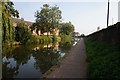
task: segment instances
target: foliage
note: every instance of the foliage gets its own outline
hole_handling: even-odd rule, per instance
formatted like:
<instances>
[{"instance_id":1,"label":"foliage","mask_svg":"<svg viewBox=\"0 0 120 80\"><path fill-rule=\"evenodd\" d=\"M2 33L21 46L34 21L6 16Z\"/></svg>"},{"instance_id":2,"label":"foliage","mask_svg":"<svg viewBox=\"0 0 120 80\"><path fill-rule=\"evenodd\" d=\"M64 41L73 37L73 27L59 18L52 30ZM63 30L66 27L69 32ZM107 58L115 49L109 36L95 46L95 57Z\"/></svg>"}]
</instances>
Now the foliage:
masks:
<instances>
[{"instance_id":1,"label":"foliage","mask_svg":"<svg viewBox=\"0 0 120 80\"><path fill-rule=\"evenodd\" d=\"M2 69L3 73L2 71L2 78L6 78L4 79L8 78L19 77L17 76L22 77L20 76L19 75L20 71L22 70L22 71L24 70L25 71L24 76L25 77L28 72L26 69L28 67L23 68L20 66L29 65L33 65L34 67L33 71L37 70L37 72L39 68L40 71L39 72L44 74L47 70L49 70L52 66L56 64L56 62L60 59L61 55L60 55L59 51L52 50L54 49L54 46L50 47L51 48L47 47L43 47L46 46L42 44L38 45L34 44L36 45L22 45L18 47L16 47L11 51L13 52L9 53L9 50L5 50L8 52L3 54L3 59L5 56L7 60L7 61L5 60L4 62L4 58L3 60L2 67L3 65ZM12 65L14 64L10 61L12 57L13 61L15 61L16 64L15 65L17 66L13 67L7 67L12 64ZM32 64L33 63L29 64L28 61L32 61L33 62L31 58L31 56L35 58L34 59L36 62ZM39 48L35 50L36 47ZM38 76L41 77L41 75ZM28 75L27 76L28 78Z\"/></svg>"},{"instance_id":2,"label":"foliage","mask_svg":"<svg viewBox=\"0 0 120 80\"><path fill-rule=\"evenodd\" d=\"M31 37L30 38L27 43L28 44L48 44L52 42L51 37L49 36L44 35L40 36L36 35Z\"/></svg>"},{"instance_id":3,"label":"foliage","mask_svg":"<svg viewBox=\"0 0 120 80\"><path fill-rule=\"evenodd\" d=\"M62 23L60 29L60 34L71 35L74 31L74 25L70 22L65 22L67 23Z\"/></svg>"},{"instance_id":4,"label":"foliage","mask_svg":"<svg viewBox=\"0 0 120 80\"><path fill-rule=\"evenodd\" d=\"M79 36L84 37L85 37L85 34L82 34Z\"/></svg>"},{"instance_id":5,"label":"foliage","mask_svg":"<svg viewBox=\"0 0 120 80\"><path fill-rule=\"evenodd\" d=\"M60 12L59 7L55 6L52 7L47 4L44 4L40 11L38 11L40 10L36 11L35 15L36 19L36 21L31 28L33 29L37 29L37 31L40 30L42 34L43 33L46 32L50 32L54 29L59 26L59 22L61 21L61 10Z\"/></svg>"},{"instance_id":6,"label":"foliage","mask_svg":"<svg viewBox=\"0 0 120 80\"><path fill-rule=\"evenodd\" d=\"M61 40L61 44L68 43L70 42L71 45L72 43L71 44L72 40L72 34L74 31L74 27L71 23L71 22L67 23L62 23L60 29L60 34Z\"/></svg>"},{"instance_id":7,"label":"foliage","mask_svg":"<svg viewBox=\"0 0 120 80\"><path fill-rule=\"evenodd\" d=\"M72 40L71 42L67 41L69 42L60 42L60 46L59 46L62 51L67 53L71 48L72 46Z\"/></svg>"},{"instance_id":8,"label":"foliage","mask_svg":"<svg viewBox=\"0 0 120 80\"><path fill-rule=\"evenodd\" d=\"M70 48L71 48L73 43L72 42L72 36L70 35L63 34L59 36L61 37L60 45L60 49L65 52L68 52L66 51L70 50Z\"/></svg>"},{"instance_id":9,"label":"foliage","mask_svg":"<svg viewBox=\"0 0 120 80\"><path fill-rule=\"evenodd\" d=\"M18 26L14 29L16 29L15 32L16 35L15 40L22 43L23 44L35 44L44 43L49 44L51 42L55 42L57 37L55 35L51 36L47 36L43 35L39 36L40 35L32 35L29 29L28 27L27 29L27 24L26 26L24 22L20 22L16 25Z\"/></svg>"},{"instance_id":10,"label":"foliage","mask_svg":"<svg viewBox=\"0 0 120 80\"><path fill-rule=\"evenodd\" d=\"M27 27L27 24L26 26L24 22L19 22L17 25L17 27L15 27L15 40L22 43L22 44L26 44L32 35L31 34L31 33Z\"/></svg>"},{"instance_id":11,"label":"foliage","mask_svg":"<svg viewBox=\"0 0 120 80\"><path fill-rule=\"evenodd\" d=\"M88 69L88 77L91 78L106 78L110 79L115 78L113 79L117 78L120 79L120 56L119 52L120 54L120 47L116 46L113 46L109 44L103 43L98 42L93 40L90 38L85 38L85 41L87 53Z\"/></svg>"},{"instance_id":12,"label":"foliage","mask_svg":"<svg viewBox=\"0 0 120 80\"><path fill-rule=\"evenodd\" d=\"M57 41L57 36L54 34L52 39L55 44L58 40Z\"/></svg>"},{"instance_id":13,"label":"foliage","mask_svg":"<svg viewBox=\"0 0 120 80\"><path fill-rule=\"evenodd\" d=\"M61 41L62 43L65 42L71 42L72 40L72 36L71 35L61 34L60 37L61 37Z\"/></svg>"},{"instance_id":14,"label":"foliage","mask_svg":"<svg viewBox=\"0 0 120 80\"><path fill-rule=\"evenodd\" d=\"M13 33L12 35L13 31L13 27L12 29L13 25L12 27L12 22L11 18L14 17L19 17L19 15L18 11L14 9L13 4L14 6L13 2L6 0L6 3L5 0L3 0L2 5L2 34L3 38L2 39L3 43L9 44L10 43L13 41Z\"/></svg>"}]
</instances>

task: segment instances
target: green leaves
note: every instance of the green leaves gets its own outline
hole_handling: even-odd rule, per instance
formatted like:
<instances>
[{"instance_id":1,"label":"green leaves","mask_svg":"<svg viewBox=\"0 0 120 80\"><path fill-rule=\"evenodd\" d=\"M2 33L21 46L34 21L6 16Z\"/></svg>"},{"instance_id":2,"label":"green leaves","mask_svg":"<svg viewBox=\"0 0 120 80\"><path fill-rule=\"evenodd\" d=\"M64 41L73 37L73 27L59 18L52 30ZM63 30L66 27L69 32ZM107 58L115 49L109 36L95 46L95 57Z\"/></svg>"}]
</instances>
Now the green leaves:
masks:
<instances>
[{"instance_id":1,"label":"green leaves","mask_svg":"<svg viewBox=\"0 0 120 80\"><path fill-rule=\"evenodd\" d=\"M60 22L62 17L61 16L61 10L60 12L59 7L55 6L52 7L47 4L44 4L40 11L38 9L35 14L36 19L36 23L35 24L37 25L33 26L39 30L41 30L42 33L51 31L59 26L59 22Z\"/></svg>"},{"instance_id":2,"label":"green leaves","mask_svg":"<svg viewBox=\"0 0 120 80\"><path fill-rule=\"evenodd\" d=\"M15 39L15 40L21 42L22 44L26 44L31 37L32 37L31 32L29 32L29 31L26 24L24 22L20 22L16 25L18 26L14 28L16 29L15 32L15 36L16 34Z\"/></svg>"},{"instance_id":3,"label":"green leaves","mask_svg":"<svg viewBox=\"0 0 120 80\"><path fill-rule=\"evenodd\" d=\"M4 1L6 0L3 0L2 5L2 23L3 27L1 28L3 29L2 32L3 36L2 34L3 38L3 40L1 40L5 43L8 42L6 43L11 43L12 40L13 42L13 28L11 27L13 27L12 23L13 25L12 20L11 18L14 17L19 17L19 15L18 11L14 9L14 5L13 2L12 2L8 0Z\"/></svg>"},{"instance_id":4,"label":"green leaves","mask_svg":"<svg viewBox=\"0 0 120 80\"><path fill-rule=\"evenodd\" d=\"M60 34L64 34L69 35L72 33L73 33L74 29L74 27L71 23L71 22L66 23L68 22L64 23L62 23L61 26L60 30Z\"/></svg>"}]
</instances>

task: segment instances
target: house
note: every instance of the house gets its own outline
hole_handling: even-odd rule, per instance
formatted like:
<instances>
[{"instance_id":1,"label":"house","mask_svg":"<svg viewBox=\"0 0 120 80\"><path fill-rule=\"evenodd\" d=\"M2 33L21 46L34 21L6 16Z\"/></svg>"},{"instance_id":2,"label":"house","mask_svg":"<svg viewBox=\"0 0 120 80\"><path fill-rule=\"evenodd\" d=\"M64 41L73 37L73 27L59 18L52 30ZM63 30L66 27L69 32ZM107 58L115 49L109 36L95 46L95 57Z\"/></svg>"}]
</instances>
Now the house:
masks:
<instances>
[{"instance_id":1,"label":"house","mask_svg":"<svg viewBox=\"0 0 120 80\"><path fill-rule=\"evenodd\" d=\"M33 23L33 22L28 21L24 21L24 19L23 18L19 19L17 18L13 18L13 26L16 27L17 25L17 23L22 22L24 22L28 27L29 29L30 27Z\"/></svg>"},{"instance_id":2,"label":"house","mask_svg":"<svg viewBox=\"0 0 120 80\"><path fill-rule=\"evenodd\" d=\"M53 33L56 35L56 36L60 36L59 35L60 30L56 28L52 30L54 31L52 32L54 33L47 32L49 33L45 32L42 34L41 33L40 29L37 34L36 32L36 29L32 31L33 35L53 35Z\"/></svg>"},{"instance_id":3,"label":"house","mask_svg":"<svg viewBox=\"0 0 120 80\"><path fill-rule=\"evenodd\" d=\"M16 27L17 25L17 23L22 22L24 22L27 26L30 31L31 31L30 26L32 26L33 22L27 21L26 21L23 19L13 18L13 27ZM48 33L46 32L42 34L41 33L40 29L37 34L36 30L37 29L33 30L32 31L32 35L48 35L46 34L50 35L54 35L53 34L49 32ZM53 29L54 34L56 34L57 37L59 34L59 29L55 28L56 29Z\"/></svg>"}]
</instances>

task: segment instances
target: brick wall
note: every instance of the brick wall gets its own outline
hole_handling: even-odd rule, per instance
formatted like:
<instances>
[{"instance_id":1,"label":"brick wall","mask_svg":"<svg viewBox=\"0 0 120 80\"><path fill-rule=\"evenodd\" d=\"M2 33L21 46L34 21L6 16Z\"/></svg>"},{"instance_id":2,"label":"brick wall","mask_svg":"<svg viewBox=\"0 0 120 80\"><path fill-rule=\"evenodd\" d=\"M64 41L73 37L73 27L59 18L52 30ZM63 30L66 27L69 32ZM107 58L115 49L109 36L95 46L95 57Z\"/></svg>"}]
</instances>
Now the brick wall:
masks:
<instances>
[{"instance_id":1,"label":"brick wall","mask_svg":"<svg viewBox=\"0 0 120 80\"><path fill-rule=\"evenodd\" d=\"M86 37L91 37L93 40L103 42L114 45L118 44L116 45L119 45L120 43L120 22L117 23L113 25L108 27L109 28L103 29L101 30L91 34Z\"/></svg>"}]
</instances>

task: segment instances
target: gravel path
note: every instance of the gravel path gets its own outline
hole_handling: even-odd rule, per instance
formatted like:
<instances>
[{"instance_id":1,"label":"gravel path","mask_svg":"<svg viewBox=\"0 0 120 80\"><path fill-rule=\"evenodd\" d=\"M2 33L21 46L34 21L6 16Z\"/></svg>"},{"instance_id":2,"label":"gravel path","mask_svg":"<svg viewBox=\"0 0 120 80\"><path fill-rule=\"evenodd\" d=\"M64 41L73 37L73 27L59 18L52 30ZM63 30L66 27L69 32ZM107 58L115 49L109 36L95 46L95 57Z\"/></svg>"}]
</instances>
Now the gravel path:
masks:
<instances>
[{"instance_id":1,"label":"gravel path","mask_svg":"<svg viewBox=\"0 0 120 80\"><path fill-rule=\"evenodd\" d=\"M79 42L78 40L78 43L73 47L68 55L63 59L59 65L61 66L54 68L56 69L51 72L46 76L44 77L49 78L87 78L87 66L86 57L86 53L85 48L84 41L82 38Z\"/></svg>"}]
</instances>

